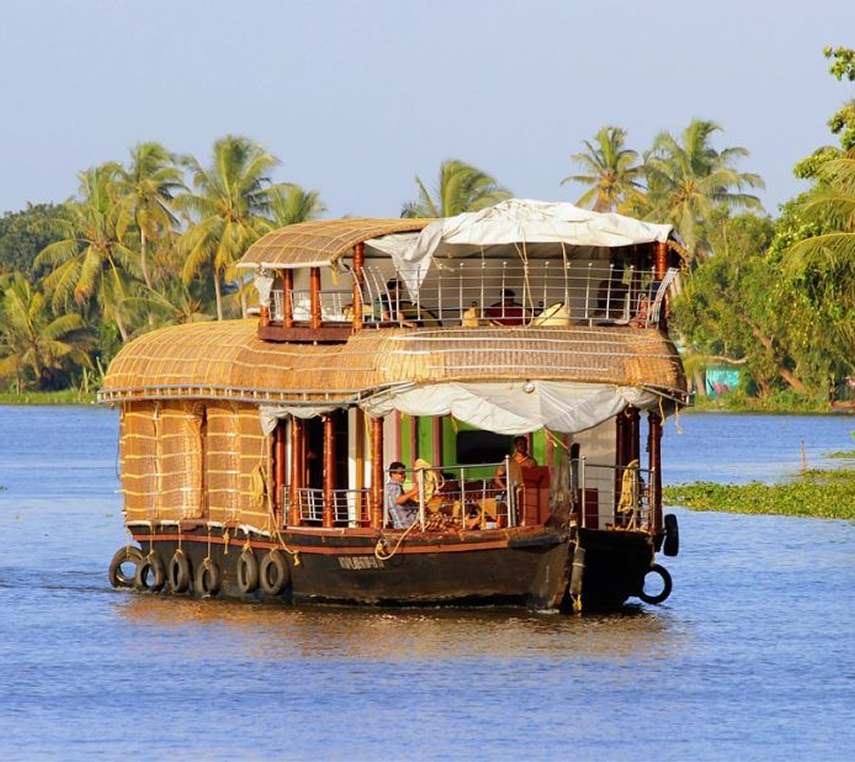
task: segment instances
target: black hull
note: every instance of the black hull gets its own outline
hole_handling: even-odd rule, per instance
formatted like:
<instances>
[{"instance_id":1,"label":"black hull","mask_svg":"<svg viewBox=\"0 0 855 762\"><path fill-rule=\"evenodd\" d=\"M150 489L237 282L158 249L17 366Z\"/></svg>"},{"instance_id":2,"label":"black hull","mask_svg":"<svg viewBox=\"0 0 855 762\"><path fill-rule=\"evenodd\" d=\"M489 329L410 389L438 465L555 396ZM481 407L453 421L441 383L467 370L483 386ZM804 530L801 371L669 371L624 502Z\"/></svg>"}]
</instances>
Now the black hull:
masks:
<instances>
[{"instance_id":1,"label":"black hull","mask_svg":"<svg viewBox=\"0 0 855 762\"><path fill-rule=\"evenodd\" d=\"M273 600L289 603L325 603L375 605L518 605L541 610L571 607L568 592L577 537L563 530L544 528L488 531L462 536L455 534L413 534L389 560L376 557L375 550L380 534L366 530L344 533L304 530L282 532L280 541L235 529L235 538L225 534L210 535L204 526L183 530L180 537L172 527L157 528L153 535L148 528L133 527L133 533L144 555L153 550L166 567L180 545L194 573L208 556L221 572L219 595L245 600ZM617 607L637 592L654 555L649 538L642 533L582 531L580 539L586 551L582 601L585 609ZM268 595L259 588L245 593L239 586L238 561L248 541L258 565L273 548L288 548L283 554L288 566L289 584L279 595ZM389 554L397 539L394 533L386 533Z\"/></svg>"}]
</instances>

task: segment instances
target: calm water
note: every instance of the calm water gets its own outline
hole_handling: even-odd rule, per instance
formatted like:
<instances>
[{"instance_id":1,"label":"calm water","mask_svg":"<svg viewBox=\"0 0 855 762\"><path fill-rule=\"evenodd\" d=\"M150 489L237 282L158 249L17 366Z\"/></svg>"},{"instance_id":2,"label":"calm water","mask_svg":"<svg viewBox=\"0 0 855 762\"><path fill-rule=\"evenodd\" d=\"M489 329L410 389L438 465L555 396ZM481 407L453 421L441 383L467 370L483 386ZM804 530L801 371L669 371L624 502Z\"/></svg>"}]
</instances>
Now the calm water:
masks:
<instances>
[{"instance_id":1,"label":"calm water","mask_svg":"<svg viewBox=\"0 0 855 762\"><path fill-rule=\"evenodd\" d=\"M0 408L0 553L0 760L200 759L425 759L830 760L855 757L855 524L835 521L692 513L680 510L682 554L665 562L675 578L675 591L665 606L628 608L622 615L571 617L500 610L371 611L329 608L299 609L194 601L113 591L106 581L106 564L124 538L115 472L117 415L101 408ZM820 465L821 453L851 448L852 417L682 416L680 436L669 421L665 437L666 481L778 479L798 469L802 437L810 465Z\"/></svg>"}]
</instances>

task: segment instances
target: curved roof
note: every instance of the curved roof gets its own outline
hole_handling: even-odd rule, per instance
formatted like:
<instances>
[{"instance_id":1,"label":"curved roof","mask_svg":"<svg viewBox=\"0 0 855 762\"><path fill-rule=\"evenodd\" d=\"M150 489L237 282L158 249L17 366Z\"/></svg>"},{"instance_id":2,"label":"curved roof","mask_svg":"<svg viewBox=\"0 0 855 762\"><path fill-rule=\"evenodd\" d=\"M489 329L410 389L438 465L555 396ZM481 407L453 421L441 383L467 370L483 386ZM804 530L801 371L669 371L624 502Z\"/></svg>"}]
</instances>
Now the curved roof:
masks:
<instances>
[{"instance_id":1,"label":"curved roof","mask_svg":"<svg viewBox=\"0 0 855 762\"><path fill-rule=\"evenodd\" d=\"M358 243L393 233L421 231L433 219L406 219L344 218L329 220L317 220L290 225L270 232L251 245L237 267L249 268L262 265L271 269L287 269L301 267L318 267L332 264L345 255Z\"/></svg>"},{"instance_id":2,"label":"curved roof","mask_svg":"<svg viewBox=\"0 0 855 762\"><path fill-rule=\"evenodd\" d=\"M687 389L678 353L668 337L655 330L608 327L532 328L440 328L433 330L367 329L354 334L346 344L326 345L271 343L259 340L255 320L189 324L161 329L142 336L124 347L112 362L99 397L102 402L133 399L184 398L226 398L249 401L288 401L296 404L330 400L346 405L384 388L456 381L557 380L651 388L676 395Z\"/></svg>"}]
</instances>

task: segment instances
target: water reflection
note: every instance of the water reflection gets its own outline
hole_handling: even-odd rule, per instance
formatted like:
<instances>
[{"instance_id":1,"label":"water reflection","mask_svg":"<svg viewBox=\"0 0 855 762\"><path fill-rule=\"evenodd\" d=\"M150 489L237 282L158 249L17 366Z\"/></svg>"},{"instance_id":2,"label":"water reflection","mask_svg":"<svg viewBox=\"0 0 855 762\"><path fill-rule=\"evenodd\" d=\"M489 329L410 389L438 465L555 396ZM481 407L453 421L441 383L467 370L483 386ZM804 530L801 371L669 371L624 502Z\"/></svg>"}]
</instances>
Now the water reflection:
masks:
<instances>
[{"instance_id":1,"label":"water reflection","mask_svg":"<svg viewBox=\"0 0 855 762\"><path fill-rule=\"evenodd\" d=\"M589 659L655 658L680 648L686 635L673 629L668 616L633 605L607 615L572 616L534 613L516 609L375 609L322 606L293 607L126 592L112 605L120 616L136 625L182 631L186 636L204 643L212 631L229 633L217 640L227 641L253 658L275 661L295 658L389 660L469 659L486 656L495 659L568 659L568 654Z\"/></svg>"}]
</instances>

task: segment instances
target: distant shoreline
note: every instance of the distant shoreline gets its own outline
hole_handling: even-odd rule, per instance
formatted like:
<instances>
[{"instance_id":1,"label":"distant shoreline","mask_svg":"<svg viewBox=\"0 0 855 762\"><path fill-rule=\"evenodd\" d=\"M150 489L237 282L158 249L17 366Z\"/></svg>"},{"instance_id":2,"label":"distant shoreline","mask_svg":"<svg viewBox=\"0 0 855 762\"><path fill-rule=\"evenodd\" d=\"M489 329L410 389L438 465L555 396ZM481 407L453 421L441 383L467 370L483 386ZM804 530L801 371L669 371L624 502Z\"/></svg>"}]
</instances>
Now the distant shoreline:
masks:
<instances>
[{"instance_id":1,"label":"distant shoreline","mask_svg":"<svg viewBox=\"0 0 855 762\"><path fill-rule=\"evenodd\" d=\"M62 391L13 393L0 393L0 405L20 406L29 405L39 406L50 405L92 405L96 403L95 394L73 390L60 390Z\"/></svg>"}]
</instances>

